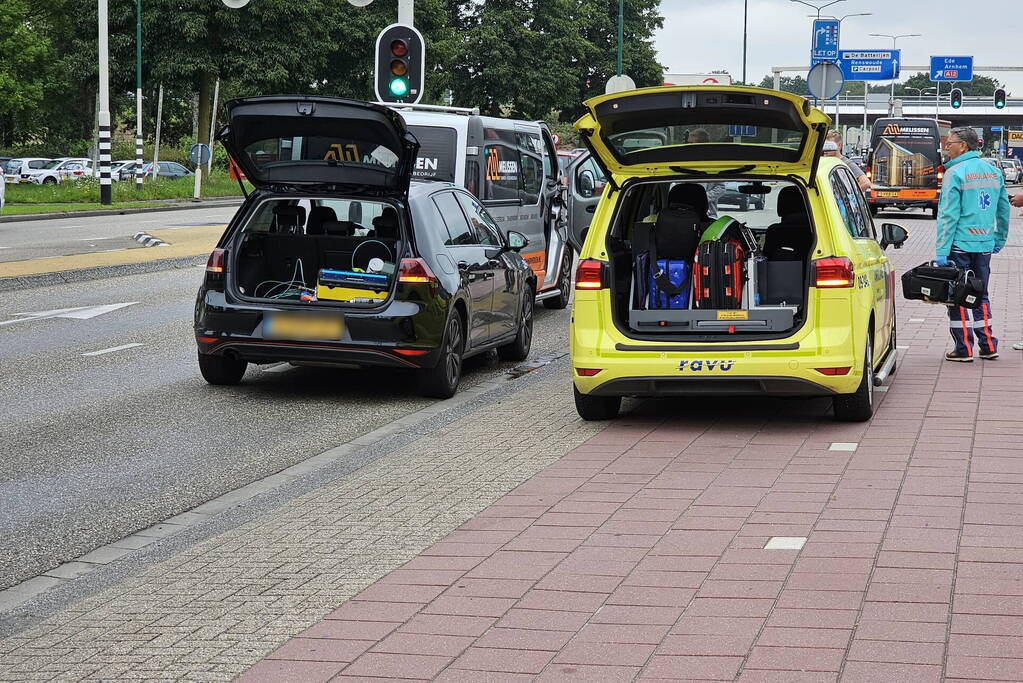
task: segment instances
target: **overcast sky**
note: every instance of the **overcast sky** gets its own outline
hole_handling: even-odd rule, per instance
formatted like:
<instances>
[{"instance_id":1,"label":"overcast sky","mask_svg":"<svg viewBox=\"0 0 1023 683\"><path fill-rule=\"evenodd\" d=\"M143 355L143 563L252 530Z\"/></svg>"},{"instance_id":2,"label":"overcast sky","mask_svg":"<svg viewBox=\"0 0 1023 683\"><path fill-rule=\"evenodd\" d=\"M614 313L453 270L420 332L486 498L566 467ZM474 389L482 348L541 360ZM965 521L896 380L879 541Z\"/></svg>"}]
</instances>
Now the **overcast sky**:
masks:
<instances>
[{"instance_id":1,"label":"overcast sky","mask_svg":"<svg viewBox=\"0 0 1023 683\"><path fill-rule=\"evenodd\" d=\"M1023 66L1023 42L1020 38L1022 3L1005 0L982 0L971 2L944 0L844 0L822 11L838 18L860 12L873 12L872 16L850 16L841 23L840 48L845 49L892 48L891 38L871 37L869 33L900 34L920 33L920 37L899 38L896 46L902 50L903 65L928 65L930 55L973 55L975 66ZM661 0L664 28L654 36L659 60L670 73L705 73L723 68L738 81L742 76L743 0ZM749 82L758 83L775 66L808 65L813 9L789 0L748 0L747 74ZM1002 82L1017 96L1023 94L1023 72L979 72ZM903 70L901 80L916 72ZM812 4L822 5L827 1L807 0ZM971 22L970 13L976 11L978 17Z\"/></svg>"}]
</instances>

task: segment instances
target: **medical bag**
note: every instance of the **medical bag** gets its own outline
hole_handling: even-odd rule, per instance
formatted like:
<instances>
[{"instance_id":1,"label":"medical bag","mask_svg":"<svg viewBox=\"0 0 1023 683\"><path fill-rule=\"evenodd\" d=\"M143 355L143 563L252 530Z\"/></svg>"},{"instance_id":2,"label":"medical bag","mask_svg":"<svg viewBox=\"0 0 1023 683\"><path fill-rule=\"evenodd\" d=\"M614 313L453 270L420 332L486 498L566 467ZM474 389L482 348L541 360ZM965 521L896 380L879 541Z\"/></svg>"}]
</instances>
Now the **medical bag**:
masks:
<instances>
[{"instance_id":1,"label":"medical bag","mask_svg":"<svg viewBox=\"0 0 1023 683\"><path fill-rule=\"evenodd\" d=\"M699 245L694 266L694 307L700 309L737 309L741 307L743 288L746 279L745 268L746 259L744 246L735 240L707 241Z\"/></svg>"},{"instance_id":2,"label":"medical bag","mask_svg":"<svg viewBox=\"0 0 1023 683\"><path fill-rule=\"evenodd\" d=\"M649 292L648 309L687 309L689 305L689 284L690 266L686 261L667 259L658 259L654 268L649 269Z\"/></svg>"},{"instance_id":3,"label":"medical bag","mask_svg":"<svg viewBox=\"0 0 1023 683\"><path fill-rule=\"evenodd\" d=\"M939 266L928 261L904 273L901 278L904 298L949 306L960 306L968 308L977 308L984 294L983 282L969 270L964 270L955 265Z\"/></svg>"}]
</instances>

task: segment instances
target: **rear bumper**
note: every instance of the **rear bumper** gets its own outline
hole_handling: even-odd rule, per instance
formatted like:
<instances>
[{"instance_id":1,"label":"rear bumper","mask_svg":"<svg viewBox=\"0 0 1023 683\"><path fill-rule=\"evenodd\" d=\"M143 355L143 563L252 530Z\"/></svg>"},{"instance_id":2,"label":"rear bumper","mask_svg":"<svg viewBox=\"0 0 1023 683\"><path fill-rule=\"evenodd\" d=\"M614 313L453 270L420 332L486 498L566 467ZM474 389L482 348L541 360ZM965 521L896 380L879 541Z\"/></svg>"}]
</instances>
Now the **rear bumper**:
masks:
<instances>
[{"instance_id":1,"label":"rear bumper","mask_svg":"<svg viewBox=\"0 0 1023 683\"><path fill-rule=\"evenodd\" d=\"M234 339L228 338L215 342L197 341L199 352L204 354L227 355L253 363L296 362L324 365L351 365L389 367L414 369L436 366L439 352L434 348L421 353L415 348L416 355L407 356L400 353L393 347L373 347L325 343L250 339Z\"/></svg>"},{"instance_id":2,"label":"rear bumper","mask_svg":"<svg viewBox=\"0 0 1023 683\"><path fill-rule=\"evenodd\" d=\"M835 390L807 380L797 378L761 377L698 378L684 377L661 378L644 377L624 377L607 381L588 391L587 395L606 396L654 397L695 396L757 396L780 397L821 397L836 395Z\"/></svg>"}]
</instances>

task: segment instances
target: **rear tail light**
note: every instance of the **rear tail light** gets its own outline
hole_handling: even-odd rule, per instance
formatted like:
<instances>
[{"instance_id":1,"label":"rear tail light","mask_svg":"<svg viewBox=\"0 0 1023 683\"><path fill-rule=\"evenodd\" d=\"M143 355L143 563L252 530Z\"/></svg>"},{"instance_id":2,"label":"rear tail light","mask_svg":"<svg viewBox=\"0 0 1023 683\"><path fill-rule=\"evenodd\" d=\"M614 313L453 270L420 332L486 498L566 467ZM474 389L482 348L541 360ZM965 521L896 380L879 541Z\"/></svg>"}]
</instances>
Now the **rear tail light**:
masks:
<instances>
[{"instance_id":1,"label":"rear tail light","mask_svg":"<svg viewBox=\"0 0 1023 683\"><path fill-rule=\"evenodd\" d=\"M213 250L208 260L206 267L206 273L221 274L225 273L226 250L218 248Z\"/></svg>"},{"instance_id":2,"label":"rear tail light","mask_svg":"<svg viewBox=\"0 0 1023 683\"><path fill-rule=\"evenodd\" d=\"M596 368L576 368L576 372L579 376L586 377L591 377L597 374L602 371L602 369Z\"/></svg>"},{"instance_id":3,"label":"rear tail light","mask_svg":"<svg viewBox=\"0 0 1023 683\"><path fill-rule=\"evenodd\" d=\"M832 257L813 261L813 276L814 286L818 288L849 288L854 286L855 277L852 262L847 257Z\"/></svg>"},{"instance_id":4,"label":"rear tail light","mask_svg":"<svg viewBox=\"0 0 1023 683\"><path fill-rule=\"evenodd\" d=\"M815 368L816 371L824 375L833 376L842 376L846 375L850 372L851 368L849 365L844 367L833 367Z\"/></svg>"},{"instance_id":5,"label":"rear tail light","mask_svg":"<svg viewBox=\"0 0 1023 683\"><path fill-rule=\"evenodd\" d=\"M590 259L580 260L576 271L575 282L575 288L578 290L599 290L605 287L603 280L603 262L598 260Z\"/></svg>"},{"instance_id":6,"label":"rear tail light","mask_svg":"<svg viewBox=\"0 0 1023 683\"><path fill-rule=\"evenodd\" d=\"M866 166L864 169L865 174L868 179L868 180L872 179L872 171L870 166Z\"/></svg>"},{"instance_id":7,"label":"rear tail light","mask_svg":"<svg viewBox=\"0 0 1023 683\"><path fill-rule=\"evenodd\" d=\"M937 171L937 183L940 188L945 170L945 168L943 165L939 165Z\"/></svg>"},{"instance_id":8,"label":"rear tail light","mask_svg":"<svg viewBox=\"0 0 1023 683\"><path fill-rule=\"evenodd\" d=\"M398 281L401 283L437 283L438 279L423 259L419 258L406 258L401 261L399 268L399 274Z\"/></svg>"}]
</instances>

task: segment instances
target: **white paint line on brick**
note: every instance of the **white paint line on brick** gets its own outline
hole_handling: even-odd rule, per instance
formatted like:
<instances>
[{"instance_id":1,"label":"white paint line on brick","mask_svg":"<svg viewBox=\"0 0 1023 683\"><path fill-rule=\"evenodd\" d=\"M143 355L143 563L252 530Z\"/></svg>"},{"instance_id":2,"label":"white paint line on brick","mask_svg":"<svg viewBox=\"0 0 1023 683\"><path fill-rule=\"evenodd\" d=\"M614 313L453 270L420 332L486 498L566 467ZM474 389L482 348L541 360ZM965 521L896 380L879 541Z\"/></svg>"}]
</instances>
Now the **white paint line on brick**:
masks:
<instances>
[{"instance_id":1,"label":"white paint line on brick","mask_svg":"<svg viewBox=\"0 0 1023 683\"><path fill-rule=\"evenodd\" d=\"M925 319L923 318L911 318L910 317L909 322L925 322Z\"/></svg>"},{"instance_id":2,"label":"white paint line on brick","mask_svg":"<svg viewBox=\"0 0 1023 683\"><path fill-rule=\"evenodd\" d=\"M897 345L896 349L897 348L899 350L905 350L909 348L909 346L905 345Z\"/></svg>"},{"instance_id":3,"label":"white paint line on brick","mask_svg":"<svg viewBox=\"0 0 1023 683\"><path fill-rule=\"evenodd\" d=\"M828 450L831 451L856 451L858 447L858 443L854 442L833 442L830 446Z\"/></svg>"},{"instance_id":4,"label":"white paint line on brick","mask_svg":"<svg viewBox=\"0 0 1023 683\"><path fill-rule=\"evenodd\" d=\"M879 392L887 392L889 388L888 386L879 386L874 388L874 391Z\"/></svg>"},{"instance_id":5,"label":"white paint line on brick","mask_svg":"<svg viewBox=\"0 0 1023 683\"><path fill-rule=\"evenodd\" d=\"M806 537L771 537L768 541L764 548L768 550L800 550L804 545L806 541Z\"/></svg>"}]
</instances>

